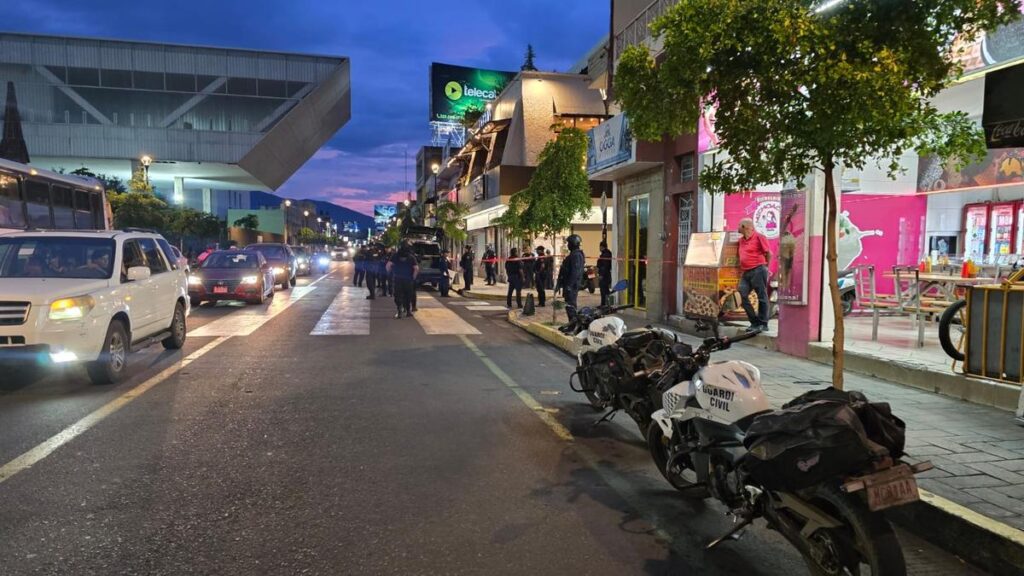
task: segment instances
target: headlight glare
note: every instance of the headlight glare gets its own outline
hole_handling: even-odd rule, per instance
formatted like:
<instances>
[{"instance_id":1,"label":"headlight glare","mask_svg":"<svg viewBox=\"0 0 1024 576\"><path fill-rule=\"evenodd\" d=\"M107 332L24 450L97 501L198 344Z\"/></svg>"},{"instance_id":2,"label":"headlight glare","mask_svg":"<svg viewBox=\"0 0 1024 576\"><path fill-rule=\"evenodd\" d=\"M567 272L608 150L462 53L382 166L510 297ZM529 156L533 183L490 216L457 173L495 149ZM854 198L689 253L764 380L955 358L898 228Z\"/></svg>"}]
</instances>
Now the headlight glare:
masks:
<instances>
[{"instance_id":1,"label":"headlight glare","mask_svg":"<svg viewBox=\"0 0 1024 576\"><path fill-rule=\"evenodd\" d=\"M78 297L66 298L56 300L50 305L49 316L50 320L74 320L81 319L91 311L95 305L95 300L90 296L82 296Z\"/></svg>"},{"instance_id":2,"label":"headlight glare","mask_svg":"<svg viewBox=\"0 0 1024 576\"><path fill-rule=\"evenodd\" d=\"M202 278L198 276L194 275L190 276L189 275L188 282L191 285L201 285L202 283Z\"/></svg>"},{"instance_id":3,"label":"headlight glare","mask_svg":"<svg viewBox=\"0 0 1024 576\"><path fill-rule=\"evenodd\" d=\"M258 277L254 275L252 276L246 276L241 279L241 283L243 284L252 285L256 284L258 281Z\"/></svg>"}]
</instances>

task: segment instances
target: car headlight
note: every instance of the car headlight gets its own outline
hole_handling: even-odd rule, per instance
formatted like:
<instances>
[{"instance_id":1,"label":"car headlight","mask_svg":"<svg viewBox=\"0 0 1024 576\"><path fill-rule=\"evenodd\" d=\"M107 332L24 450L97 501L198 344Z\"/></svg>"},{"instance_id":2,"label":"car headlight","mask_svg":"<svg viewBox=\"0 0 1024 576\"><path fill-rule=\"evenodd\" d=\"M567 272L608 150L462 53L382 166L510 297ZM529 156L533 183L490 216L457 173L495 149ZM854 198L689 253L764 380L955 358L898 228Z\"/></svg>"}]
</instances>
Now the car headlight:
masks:
<instances>
[{"instance_id":1,"label":"car headlight","mask_svg":"<svg viewBox=\"0 0 1024 576\"><path fill-rule=\"evenodd\" d=\"M192 275L193 276L189 276L188 281L189 285L201 285L202 283L202 278L198 276Z\"/></svg>"},{"instance_id":2,"label":"car headlight","mask_svg":"<svg viewBox=\"0 0 1024 576\"><path fill-rule=\"evenodd\" d=\"M297 262L301 264L306 262L306 258L304 257L300 257L296 260L299 261Z\"/></svg>"},{"instance_id":3,"label":"car headlight","mask_svg":"<svg viewBox=\"0 0 1024 576\"><path fill-rule=\"evenodd\" d=\"M274 275L279 275L284 273L284 268L280 267L272 267L272 271Z\"/></svg>"},{"instance_id":4,"label":"car headlight","mask_svg":"<svg viewBox=\"0 0 1024 576\"><path fill-rule=\"evenodd\" d=\"M258 282L258 277L254 275L250 276L246 276L241 279L241 284L254 285Z\"/></svg>"},{"instance_id":5,"label":"car headlight","mask_svg":"<svg viewBox=\"0 0 1024 576\"><path fill-rule=\"evenodd\" d=\"M330 259L324 256L321 256L319 260L319 264L322 265L327 265L330 263Z\"/></svg>"},{"instance_id":6,"label":"car headlight","mask_svg":"<svg viewBox=\"0 0 1024 576\"><path fill-rule=\"evenodd\" d=\"M95 305L95 300L90 296L81 296L77 297L59 299L50 304L49 319L54 320L72 320L81 319L91 311Z\"/></svg>"}]
</instances>

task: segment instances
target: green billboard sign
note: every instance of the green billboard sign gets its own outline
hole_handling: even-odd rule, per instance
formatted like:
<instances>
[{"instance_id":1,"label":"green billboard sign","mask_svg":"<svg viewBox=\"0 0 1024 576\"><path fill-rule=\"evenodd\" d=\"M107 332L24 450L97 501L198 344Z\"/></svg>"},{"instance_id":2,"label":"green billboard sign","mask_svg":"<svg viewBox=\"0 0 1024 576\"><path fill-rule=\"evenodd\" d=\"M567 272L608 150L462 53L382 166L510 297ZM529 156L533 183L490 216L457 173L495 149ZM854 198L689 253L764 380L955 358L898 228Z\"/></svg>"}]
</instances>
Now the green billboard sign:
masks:
<instances>
[{"instance_id":1,"label":"green billboard sign","mask_svg":"<svg viewBox=\"0 0 1024 576\"><path fill-rule=\"evenodd\" d=\"M467 110L476 109L483 110L487 103L494 100L515 76L514 72L487 70L436 63L432 63L430 70L430 122L460 122Z\"/></svg>"}]
</instances>

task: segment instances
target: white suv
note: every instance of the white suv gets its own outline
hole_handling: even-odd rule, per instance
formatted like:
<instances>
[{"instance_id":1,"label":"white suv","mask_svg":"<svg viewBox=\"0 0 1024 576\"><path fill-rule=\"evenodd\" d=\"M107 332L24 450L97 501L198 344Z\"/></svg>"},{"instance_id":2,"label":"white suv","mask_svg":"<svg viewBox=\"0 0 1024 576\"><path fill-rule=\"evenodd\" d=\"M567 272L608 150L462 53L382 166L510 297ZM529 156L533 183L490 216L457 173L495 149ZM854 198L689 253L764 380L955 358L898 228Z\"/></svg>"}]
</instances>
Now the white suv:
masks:
<instances>
[{"instance_id":1,"label":"white suv","mask_svg":"<svg viewBox=\"0 0 1024 576\"><path fill-rule=\"evenodd\" d=\"M29 232L0 235L0 362L7 360L28 369L40 363L84 362L91 380L97 384L116 382L124 376L130 351L158 342L168 349L182 348L186 338L186 317L189 312L186 271L177 262L167 241L157 233L128 230L89 232Z\"/></svg>"}]
</instances>

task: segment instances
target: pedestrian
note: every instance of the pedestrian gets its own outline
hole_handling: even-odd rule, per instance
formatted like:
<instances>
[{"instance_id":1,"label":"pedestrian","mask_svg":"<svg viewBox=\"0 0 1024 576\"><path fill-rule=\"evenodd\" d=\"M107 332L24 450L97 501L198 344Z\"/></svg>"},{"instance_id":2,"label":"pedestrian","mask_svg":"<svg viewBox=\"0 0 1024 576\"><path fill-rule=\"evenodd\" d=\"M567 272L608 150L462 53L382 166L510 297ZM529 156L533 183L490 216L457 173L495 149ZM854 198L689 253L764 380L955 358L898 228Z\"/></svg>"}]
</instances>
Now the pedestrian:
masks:
<instances>
[{"instance_id":1,"label":"pedestrian","mask_svg":"<svg viewBox=\"0 0 1024 576\"><path fill-rule=\"evenodd\" d=\"M606 240L600 243L600 254L596 268L599 280L599 286L601 297L601 306L606 306L610 304L610 297L612 280L611 276L612 272L612 252L608 249Z\"/></svg>"},{"instance_id":2,"label":"pedestrian","mask_svg":"<svg viewBox=\"0 0 1024 576\"><path fill-rule=\"evenodd\" d=\"M578 234L572 234L567 239L569 254L563 259L555 289L555 295L561 290L566 304L566 315L570 322L575 319L577 308L577 298L585 263L585 256L581 248L582 239Z\"/></svg>"},{"instance_id":3,"label":"pedestrian","mask_svg":"<svg viewBox=\"0 0 1024 576\"><path fill-rule=\"evenodd\" d=\"M505 263L505 270L508 284L507 297L507 308L512 309L512 295L515 291L517 308L522 309L522 289L524 278L523 267L523 263L519 258L518 249L512 248Z\"/></svg>"},{"instance_id":4,"label":"pedestrian","mask_svg":"<svg viewBox=\"0 0 1024 576\"><path fill-rule=\"evenodd\" d=\"M441 272L441 277L439 281L439 286L440 296L444 298L449 298L450 284L450 276L451 266L449 260L449 250L443 250L440 257L437 262L439 268Z\"/></svg>"},{"instance_id":5,"label":"pedestrian","mask_svg":"<svg viewBox=\"0 0 1024 576\"><path fill-rule=\"evenodd\" d=\"M533 253L528 245L523 247L521 257L522 263L522 267L524 274L524 282L523 287L527 289L532 289L534 285L534 270L535 258Z\"/></svg>"},{"instance_id":6,"label":"pedestrian","mask_svg":"<svg viewBox=\"0 0 1024 576\"><path fill-rule=\"evenodd\" d=\"M364 257L365 280L368 293L367 299L371 300L375 299L377 291L377 282L378 260L379 256L376 247L371 246L367 248Z\"/></svg>"},{"instance_id":7,"label":"pedestrian","mask_svg":"<svg viewBox=\"0 0 1024 576\"><path fill-rule=\"evenodd\" d=\"M537 246L536 251L537 256L534 262L534 276L538 297L538 306L545 307L546 297L546 290L551 269L551 257L545 254L545 250L543 246Z\"/></svg>"},{"instance_id":8,"label":"pedestrian","mask_svg":"<svg viewBox=\"0 0 1024 576\"><path fill-rule=\"evenodd\" d=\"M357 251L353 257L354 266L355 270L353 278L353 286L362 287L365 275L365 270L364 263L366 255L365 245Z\"/></svg>"},{"instance_id":9,"label":"pedestrian","mask_svg":"<svg viewBox=\"0 0 1024 576\"><path fill-rule=\"evenodd\" d=\"M406 239L402 241L400 248L393 254L387 265L387 272L393 276L395 284L393 289L395 302L397 309L395 319L403 318L403 312L406 317L412 316L412 309L415 287L414 283L419 270L418 262L410 241Z\"/></svg>"},{"instance_id":10,"label":"pedestrian","mask_svg":"<svg viewBox=\"0 0 1024 576\"><path fill-rule=\"evenodd\" d=\"M771 258L771 254L767 240L763 235L757 232L752 219L744 217L739 224L739 231L741 235L739 242L739 258L742 274L739 285L739 291L743 307L750 322L749 332L761 332L768 329L769 312L768 289L768 264ZM749 298L751 290L756 293L758 300L758 310L756 314L750 302Z\"/></svg>"},{"instance_id":11,"label":"pedestrian","mask_svg":"<svg viewBox=\"0 0 1024 576\"><path fill-rule=\"evenodd\" d=\"M209 244L206 249L196 257L197 264L202 264L206 259L211 254L216 250L216 244Z\"/></svg>"},{"instance_id":12,"label":"pedestrian","mask_svg":"<svg viewBox=\"0 0 1024 576\"><path fill-rule=\"evenodd\" d=\"M496 267L497 259L497 255L492 246L488 245L486 248L483 258L483 263L485 268L486 280L486 285L495 285L497 280Z\"/></svg>"},{"instance_id":13,"label":"pedestrian","mask_svg":"<svg viewBox=\"0 0 1024 576\"><path fill-rule=\"evenodd\" d=\"M460 268L462 269L464 284L463 293L471 291L473 278L474 256L471 246L466 245L462 256L460 260Z\"/></svg>"}]
</instances>

